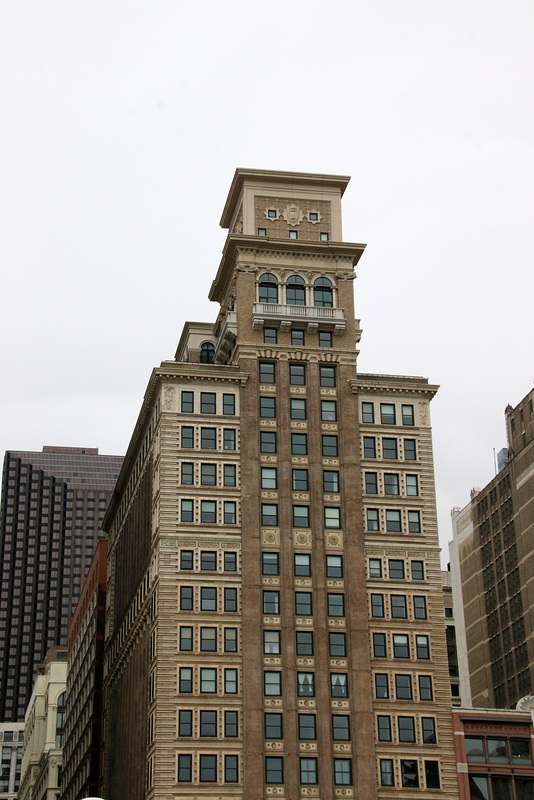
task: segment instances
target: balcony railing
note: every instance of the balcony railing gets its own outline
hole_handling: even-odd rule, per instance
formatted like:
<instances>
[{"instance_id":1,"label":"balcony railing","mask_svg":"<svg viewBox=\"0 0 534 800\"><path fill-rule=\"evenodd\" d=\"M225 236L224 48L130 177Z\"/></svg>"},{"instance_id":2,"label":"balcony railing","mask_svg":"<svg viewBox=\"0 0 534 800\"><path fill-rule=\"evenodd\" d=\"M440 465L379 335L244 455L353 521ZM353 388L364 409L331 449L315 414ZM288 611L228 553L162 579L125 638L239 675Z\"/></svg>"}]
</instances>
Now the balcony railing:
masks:
<instances>
[{"instance_id":1,"label":"balcony railing","mask_svg":"<svg viewBox=\"0 0 534 800\"><path fill-rule=\"evenodd\" d=\"M345 329L346 321L343 308L297 305L288 305L258 302L253 304L252 313L252 321L254 329L258 330L270 324L275 324L282 329L289 329L294 325L301 327L304 323L310 332L319 328L332 330L336 334L341 335Z\"/></svg>"}]
</instances>

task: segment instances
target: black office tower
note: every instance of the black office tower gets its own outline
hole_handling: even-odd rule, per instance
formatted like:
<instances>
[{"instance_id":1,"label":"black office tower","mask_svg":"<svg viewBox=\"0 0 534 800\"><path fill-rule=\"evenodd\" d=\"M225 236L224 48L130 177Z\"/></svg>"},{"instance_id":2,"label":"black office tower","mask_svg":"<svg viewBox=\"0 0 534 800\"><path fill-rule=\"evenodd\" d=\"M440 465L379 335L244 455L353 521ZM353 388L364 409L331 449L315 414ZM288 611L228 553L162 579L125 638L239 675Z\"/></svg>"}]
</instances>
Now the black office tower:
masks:
<instances>
[{"instance_id":1,"label":"black office tower","mask_svg":"<svg viewBox=\"0 0 534 800\"><path fill-rule=\"evenodd\" d=\"M36 665L43 662L47 651L54 645L66 645L68 627L93 557L98 539L106 536L99 527L122 463L122 457L99 455L97 448L44 447L42 453L9 451L5 454L2 486L0 559L1 567L0 610L0 721L23 721L26 706L31 695Z\"/></svg>"}]
</instances>

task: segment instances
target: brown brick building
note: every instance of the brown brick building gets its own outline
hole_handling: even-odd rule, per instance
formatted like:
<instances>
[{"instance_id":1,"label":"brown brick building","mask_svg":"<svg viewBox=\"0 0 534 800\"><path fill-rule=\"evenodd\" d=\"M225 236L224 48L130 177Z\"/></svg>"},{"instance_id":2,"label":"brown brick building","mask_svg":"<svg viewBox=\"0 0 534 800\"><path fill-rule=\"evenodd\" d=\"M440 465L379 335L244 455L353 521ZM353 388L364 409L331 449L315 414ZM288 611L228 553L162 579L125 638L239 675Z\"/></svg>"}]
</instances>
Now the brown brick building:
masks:
<instances>
[{"instance_id":1,"label":"brown brick building","mask_svg":"<svg viewBox=\"0 0 534 800\"><path fill-rule=\"evenodd\" d=\"M484 489L473 489L470 503L463 509L453 509L453 539L450 548L455 609L464 609L458 644L466 653L461 674L462 704L483 708L500 708L513 707L521 697L532 693L534 680L534 389L514 408L508 406L505 412L508 444L501 470Z\"/></svg>"},{"instance_id":2,"label":"brown brick building","mask_svg":"<svg viewBox=\"0 0 534 800\"><path fill-rule=\"evenodd\" d=\"M341 199L348 177L237 170L220 223L230 230L209 298L221 305L215 324L186 323L174 361L155 368L104 524L109 534L107 614L104 796L109 800L191 798L383 798L398 790L404 798L458 797L436 516L429 404L437 389L422 378L356 374L360 326L354 315L353 272L365 246L341 241Z\"/></svg>"}]
</instances>

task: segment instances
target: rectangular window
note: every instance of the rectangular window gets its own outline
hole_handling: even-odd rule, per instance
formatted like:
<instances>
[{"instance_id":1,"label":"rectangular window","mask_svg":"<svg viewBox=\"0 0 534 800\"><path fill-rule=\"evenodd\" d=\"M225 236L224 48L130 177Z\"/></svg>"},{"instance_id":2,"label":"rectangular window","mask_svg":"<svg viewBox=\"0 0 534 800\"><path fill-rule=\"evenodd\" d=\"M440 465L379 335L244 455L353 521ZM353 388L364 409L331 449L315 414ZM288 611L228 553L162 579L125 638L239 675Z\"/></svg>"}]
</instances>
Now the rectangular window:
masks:
<instances>
[{"instance_id":1,"label":"rectangular window","mask_svg":"<svg viewBox=\"0 0 534 800\"><path fill-rule=\"evenodd\" d=\"M238 670L234 668L224 669L224 690L226 694L237 694L238 690Z\"/></svg>"},{"instance_id":2,"label":"rectangular window","mask_svg":"<svg viewBox=\"0 0 534 800\"><path fill-rule=\"evenodd\" d=\"M211 755L203 754L199 756L199 778L201 782L213 783L217 781L217 755Z\"/></svg>"},{"instance_id":3,"label":"rectangular window","mask_svg":"<svg viewBox=\"0 0 534 800\"><path fill-rule=\"evenodd\" d=\"M217 711L213 710L208 711L206 710L200 710L200 737L217 737Z\"/></svg>"},{"instance_id":4,"label":"rectangular window","mask_svg":"<svg viewBox=\"0 0 534 800\"><path fill-rule=\"evenodd\" d=\"M317 758L313 757L300 757L299 761L300 773L300 785L317 785Z\"/></svg>"},{"instance_id":5,"label":"rectangular window","mask_svg":"<svg viewBox=\"0 0 534 800\"><path fill-rule=\"evenodd\" d=\"M216 449L216 428L209 428L201 427L201 449Z\"/></svg>"},{"instance_id":6,"label":"rectangular window","mask_svg":"<svg viewBox=\"0 0 534 800\"><path fill-rule=\"evenodd\" d=\"M342 715L334 714L332 717L332 739L335 741L350 741L350 720L349 715Z\"/></svg>"},{"instance_id":7,"label":"rectangular window","mask_svg":"<svg viewBox=\"0 0 534 800\"><path fill-rule=\"evenodd\" d=\"M184 652L188 652L192 651L193 647L193 628L190 626L180 626L180 651Z\"/></svg>"},{"instance_id":8,"label":"rectangular window","mask_svg":"<svg viewBox=\"0 0 534 800\"><path fill-rule=\"evenodd\" d=\"M415 743L415 722L413 717L403 716L398 716L397 720L398 730L398 736L399 742L408 743Z\"/></svg>"},{"instance_id":9,"label":"rectangular window","mask_svg":"<svg viewBox=\"0 0 534 800\"><path fill-rule=\"evenodd\" d=\"M194 413L194 393L191 391L181 391L181 413Z\"/></svg>"},{"instance_id":10,"label":"rectangular window","mask_svg":"<svg viewBox=\"0 0 534 800\"><path fill-rule=\"evenodd\" d=\"M180 586L180 610L193 610L193 587L189 586Z\"/></svg>"},{"instance_id":11,"label":"rectangular window","mask_svg":"<svg viewBox=\"0 0 534 800\"><path fill-rule=\"evenodd\" d=\"M404 561L399 559L389 559L388 563L389 579L405 579Z\"/></svg>"},{"instance_id":12,"label":"rectangular window","mask_svg":"<svg viewBox=\"0 0 534 800\"><path fill-rule=\"evenodd\" d=\"M324 331L319 331L319 347L323 347L332 348L332 333Z\"/></svg>"},{"instance_id":13,"label":"rectangular window","mask_svg":"<svg viewBox=\"0 0 534 800\"><path fill-rule=\"evenodd\" d=\"M343 578L343 561L341 555L332 555L328 554L330 555L326 555L326 573L328 578Z\"/></svg>"},{"instance_id":14,"label":"rectangular window","mask_svg":"<svg viewBox=\"0 0 534 800\"><path fill-rule=\"evenodd\" d=\"M266 228L259 227L257 230L257 235L260 236L266 236L267 234Z\"/></svg>"},{"instance_id":15,"label":"rectangular window","mask_svg":"<svg viewBox=\"0 0 534 800\"><path fill-rule=\"evenodd\" d=\"M216 464L204 463L201 466L201 485L215 486L217 482L216 468Z\"/></svg>"},{"instance_id":16,"label":"rectangular window","mask_svg":"<svg viewBox=\"0 0 534 800\"><path fill-rule=\"evenodd\" d=\"M388 674L376 673L375 676L375 694L377 699L389 699L389 689Z\"/></svg>"},{"instance_id":17,"label":"rectangular window","mask_svg":"<svg viewBox=\"0 0 534 800\"><path fill-rule=\"evenodd\" d=\"M259 383L274 384L275 382L275 364L270 362L259 362Z\"/></svg>"},{"instance_id":18,"label":"rectangular window","mask_svg":"<svg viewBox=\"0 0 534 800\"><path fill-rule=\"evenodd\" d=\"M399 700L413 700L412 689L412 680L410 675L396 674L395 677L396 699Z\"/></svg>"},{"instance_id":19,"label":"rectangular window","mask_svg":"<svg viewBox=\"0 0 534 800\"><path fill-rule=\"evenodd\" d=\"M389 715L378 715L377 720L378 740L382 742L392 742L391 727L391 719Z\"/></svg>"},{"instance_id":20,"label":"rectangular window","mask_svg":"<svg viewBox=\"0 0 534 800\"><path fill-rule=\"evenodd\" d=\"M262 552L262 575L279 575L279 554L275 552Z\"/></svg>"},{"instance_id":21,"label":"rectangular window","mask_svg":"<svg viewBox=\"0 0 534 800\"><path fill-rule=\"evenodd\" d=\"M337 405L336 401L325 400L321 400L321 421L337 421Z\"/></svg>"},{"instance_id":22,"label":"rectangular window","mask_svg":"<svg viewBox=\"0 0 534 800\"><path fill-rule=\"evenodd\" d=\"M206 571L215 571L217 568L217 560L215 551L201 551L201 570Z\"/></svg>"},{"instance_id":23,"label":"rectangular window","mask_svg":"<svg viewBox=\"0 0 534 800\"><path fill-rule=\"evenodd\" d=\"M327 593L327 601L328 617L343 617L345 613L344 606L344 593Z\"/></svg>"},{"instance_id":24,"label":"rectangular window","mask_svg":"<svg viewBox=\"0 0 534 800\"><path fill-rule=\"evenodd\" d=\"M376 437L364 436L363 438L364 454L364 458L376 458Z\"/></svg>"},{"instance_id":25,"label":"rectangular window","mask_svg":"<svg viewBox=\"0 0 534 800\"><path fill-rule=\"evenodd\" d=\"M334 785L352 785L352 764L351 759L345 758L334 758Z\"/></svg>"},{"instance_id":26,"label":"rectangular window","mask_svg":"<svg viewBox=\"0 0 534 800\"><path fill-rule=\"evenodd\" d=\"M393 425L396 423L395 410L395 405L388 403L381 403L380 406L381 424Z\"/></svg>"},{"instance_id":27,"label":"rectangular window","mask_svg":"<svg viewBox=\"0 0 534 800\"><path fill-rule=\"evenodd\" d=\"M191 426L181 426L181 447L184 449L189 449L193 448L194 444L194 428Z\"/></svg>"},{"instance_id":28,"label":"rectangular window","mask_svg":"<svg viewBox=\"0 0 534 800\"><path fill-rule=\"evenodd\" d=\"M406 478L406 492L407 496L419 496L418 481L418 475L406 475L405 480Z\"/></svg>"},{"instance_id":29,"label":"rectangular window","mask_svg":"<svg viewBox=\"0 0 534 800\"><path fill-rule=\"evenodd\" d=\"M409 638L407 634L393 634L393 652L394 658L405 659L410 659Z\"/></svg>"},{"instance_id":30,"label":"rectangular window","mask_svg":"<svg viewBox=\"0 0 534 800\"><path fill-rule=\"evenodd\" d=\"M402 424L406 426L414 426L414 406L410 404L402 404Z\"/></svg>"},{"instance_id":31,"label":"rectangular window","mask_svg":"<svg viewBox=\"0 0 534 800\"><path fill-rule=\"evenodd\" d=\"M405 460L416 460L416 443L415 439L404 439L404 456Z\"/></svg>"},{"instance_id":32,"label":"rectangular window","mask_svg":"<svg viewBox=\"0 0 534 800\"><path fill-rule=\"evenodd\" d=\"M237 628L224 628L224 648L225 652L230 652L235 653L238 649L238 633Z\"/></svg>"},{"instance_id":33,"label":"rectangular window","mask_svg":"<svg viewBox=\"0 0 534 800\"><path fill-rule=\"evenodd\" d=\"M348 697L348 685L347 674L343 673L331 673L330 675L331 697Z\"/></svg>"},{"instance_id":34,"label":"rectangular window","mask_svg":"<svg viewBox=\"0 0 534 800\"><path fill-rule=\"evenodd\" d=\"M313 649L313 631L296 631L296 653L300 656L312 656L314 652Z\"/></svg>"},{"instance_id":35,"label":"rectangular window","mask_svg":"<svg viewBox=\"0 0 534 800\"><path fill-rule=\"evenodd\" d=\"M181 467L181 485L193 485L194 480L193 463L182 462Z\"/></svg>"},{"instance_id":36,"label":"rectangular window","mask_svg":"<svg viewBox=\"0 0 534 800\"><path fill-rule=\"evenodd\" d=\"M384 598L383 594L379 594L371 593L371 613L372 617L378 618L382 618L385 616L384 607Z\"/></svg>"},{"instance_id":37,"label":"rectangular window","mask_svg":"<svg viewBox=\"0 0 534 800\"><path fill-rule=\"evenodd\" d=\"M307 592L295 591L295 614L298 616L312 616L312 592Z\"/></svg>"},{"instance_id":38,"label":"rectangular window","mask_svg":"<svg viewBox=\"0 0 534 800\"><path fill-rule=\"evenodd\" d=\"M236 503L232 501L224 501L223 508L223 518L224 524L236 524L237 520L236 515Z\"/></svg>"},{"instance_id":39,"label":"rectangular window","mask_svg":"<svg viewBox=\"0 0 534 800\"><path fill-rule=\"evenodd\" d=\"M276 398L274 397L260 396L260 418L276 418Z\"/></svg>"},{"instance_id":40,"label":"rectangular window","mask_svg":"<svg viewBox=\"0 0 534 800\"><path fill-rule=\"evenodd\" d=\"M373 633L373 654L375 658L385 658L387 654L386 647L386 635L383 633Z\"/></svg>"},{"instance_id":41,"label":"rectangular window","mask_svg":"<svg viewBox=\"0 0 534 800\"><path fill-rule=\"evenodd\" d=\"M235 415L235 394L223 393L223 415Z\"/></svg>"},{"instance_id":42,"label":"rectangular window","mask_svg":"<svg viewBox=\"0 0 534 800\"><path fill-rule=\"evenodd\" d=\"M401 776L402 786L406 788L419 788L418 767L416 760L400 760L401 772Z\"/></svg>"},{"instance_id":43,"label":"rectangular window","mask_svg":"<svg viewBox=\"0 0 534 800\"><path fill-rule=\"evenodd\" d=\"M193 550L182 550L180 553L180 570L193 570Z\"/></svg>"},{"instance_id":44,"label":"rectangular window","mask_svg":"<svg viewBox=\"0 0 534 800\"><path fill-rule=\"evenodd\" d=\"M382 453L384 459L398 459L397 446L397 439L393 438L382 437Z\"/></svg>"},{"instance_id":45,"label":"rectangular window","mask_svg":"<svg viewBox=\"0 0 534 800\"><path fill-rule=\"evenodd\" d=\"M200 409L201 413L206 414L216 414L216 394L211 392L201 392L201 398Z\"/></svg>"},{"instance_id":46,"label":"rectangular window","mask_svg":"<svg viewBox=\"0 0 534 800\"><path fill-rule=\"evenodd\" d=\"M277 344L277 328L264 328L264 343L273 344Z\"/></svg>"},{"instance_id":47,"label":"rectangular window","mask_svg":"<svg viewBox=\"0 0 534 800\"><path fill-rule=\"evenodd\" d=\"M193 672L192 668L187 667L181 667L179 670L179 692L184 693L192 693L192 682Z\"/></svg>"},{"instance_id":48,"label":"rectangular window","mask_svg":"<svg viewBox=\"0 0 534 800\"><path fill-rule=\"evenodd\" d=\"M384 489L386 495L399 495L399 475L394 473L393 474L387 473L384 476Z\"/></svg>"},{"instance_id":49,"label":"rectangular window","mask_svg":"<svg viewBox=\"0 0 534 800\"><path fill-rule=\"evenodd\" d=\"M377 473L373 472L365 472L365 492L368 494L377 494L378 490L377 485Z\"/></svg>"},{"instance_id":50,"label":"rectangular window","mask_svg":"<svg viewBox=\"0 0 534 800\"><path fill-rule=\"evenodd\" d=\"M440 789L439 762L437 761L425 761L424 763L425 767L425 780L427 789ZM531 784L531 789L534 788L534 784ZM472 793L471 794L472 797L477 796ZM523 797L528 798L527 793ZM517 780L516 782L516 792L517 790ZM496 797L495 791L493 796ZM520 798L519 792L517 797Z\"/></svg>"},{"instance_id":51,"label":"rectangular window","mask_svg":"<svg viewBox=\"0 0 534 800\"><path fill-rule=\"evenodd\" d=\"M237 783L239 779L238 774L238 755L224 755L225 773L225 783Z\"/></svg>"},{"instance_id":52,"label":"rectangular window","mask_svg":"<svg viewBox=\"0 0 534 800\"><path fill-rule=\"evenodd\" d=\"M381 559L373 558L369 558L369 578L382 578L382 563Z\"/></svg>"},{"instance_id":53,"label":"rectangular window","mask_svg":"<svg viewBox=\"0 0 534 800\"><path fill-rule=\"evenodd\" d=\"M323 472L323 491L326 493L339 493L339 471L325 470Z\"/></svg>"},{"instance_id":54,"label":"rectangular window","mask_svg":"<svg viewBox=\"0 0 534 800\"><path fill-rule=\"evenodd\" d=\"M289 364L289 377L290 385L295 385L304 386L306 383L305 366L304 364Z\"/></svg>"},{"instance_id":55,"label":"rectangular window","mask_svg":"<svg viewBox=\"0 0 534 800\"><path fill-rule=\"evenodd\" d=\"M411 576L413 580L424 580L424 562L419 560L412 560L411 565Z\"/></svg>"},{"instance_id":56,"label":"rectangular window","mask_svg":"<svg viewBox=\"0 0 534 800\"><path fill-rule=\"evenodd\" d=\"M328 435L322 434L322 455L325 457L338 457L338 439L337 435Z\"/></svg>"},{"instance_id":57,"label":"rectangular window","mask_svg":"<svg viewBox=\"0 0 534 800\"><path fill-rule=\"evenodd\" d=\"M320 386L325 387L335 387L336 384L335 367L331 366L320 366L319 369L320 382Z\"/></svg>"},{"instance_id":58,"label":"rectangular window","mask_svg":"<svg viewBox=\"0 0 534 800\"><path fill-rule=\"evenodd\" d=\"M291 332L291 345L296 346L303 347L305 343L305 334L304 330L292 329Z\"/></svg>"},{"instance_id":59,"label":"rectangular window","mask_svg":"<svg viewBox=\"0 0 534 800\"><path fill-rule=\"evenodd\" d=\"M264 630L263 635L263 650L264 654L273 655L280 655L281 639L281 632L278 630Z\"/></svg>"},{"instance_id":60,"label":"rectangular window","mask_svg":"<svg viewBox=\"0 0 534 800\"><path fill-rule=\"evenodd\" d=\"M292 469L292 487L293 491L306 492L308 491L308 469Z\"/></svg>"},{"instance_id":61,"label":"rectangular window","mask_svg":"<svg viewBox=\"0 0 534 800\"><path fill-rule=\"evenodd\" d=\"M307 418L306 407L306 400L301 398L290 398L290 418L303 420Z\"/></svg>"},{"instance_id":62,"label":"rectangular window","mask_svg":"<svg viewBox=\"0 0 534 800\"><path fill-rule=\"evenodd\" d=\"M291 453L294 455L307 455L307 434L295 433L291 433Z\"/></svg>"},{"instance_id":63,"label":"rectangular window","mask_svg":"<svg viewBox=\"0 0 534 800\"><path fill-rule=\"evenodd\" d=\"M367 531L379 531L380 528L379 523L379 514L378 509L366 509L367 527Z\"/></svg>"},{"instance_id":64,"label":"rectangular window","mask_svg":"<svg viewBox=\"0 0 534 800\"><path fill-rule=\"evenodd\" d=\"M262 508L262 526L278 526L278 504L266 504L262 503L261 510Z\"/></svg>"},{"instance_id":65,"label":"rectangular window","mask_svg":"<svg viewBox=\"0 0 534 800\"><path fill-rule=\"evenodd\" d=\"M422 740L424 744L436 744L437 740L436 735L436 722L435 718L421 717L422 736Z\"/></svg>"},{"instance_id":66,"label":"rectangular window","mask_svg":"<svg viewBox=\"0 0 534 800\"><path fill-rule=\"evenodd\" d=\"M416 635L416 654L418 659L430 659L429 644L429 637L426 635Z\"/></svg>"},{"instance_id":67,"label":"rectangular window","mask_svg":"<svg viewBox=\"0 0 534 800\"><path fill-rule=\"evenodd\" d=\"M340 508L336 507L324 507L324 526L329 529L341 527L340 518Z\"/></svg>"},{"instance_id":68,"label":"rectangular window","mask_svg":"<svg viewBox=\"0 0 534 800\"><path fill-rule=\"evenodd\" d=\"M401 514L400 510L386 509L386 527L387 531L392 532L401 532Z\"/></svg>"},{"instance_id":69,"label":"rectangular window","mask_svg":"<svg viewBox=\"0 0 534 800\"><path fill-rule=\"evenodd\" d=\"M418 511L408 511L408 518L409 532L414 533L420 533L421 529L420 512Z\"/></svg>"},{"instance_id":70,"label":"rectangular window","mask_svg":"<svg viewBox=\"0 0 534 800\"><path fill-rule=\"evenodd\" d=\"M315 697L314 677L314 673L310 672L297 672L297 693L299 697Z\"/></svg>"},{"instance_id":71,"label":"rectangular window","mask_svg":"<svg viewBox=\"0 0 534 800\"><path fill-rule=\"evenodd\" d=\"M274 432L260 431L260 453L276 453L276 433Z\"/></svg>"},{"instance_id":72,"label":"rectangular window","mask_svg":"<svg viewBox=\"0 0 534 800\"><path fill-rule=\"evenodd\" d=\"M201 523L217 523L217 505L215 501L201 500Z\"/></svg>"},{"instance_id":73,"label":"rectangular window","mask_svg":"<svg viewBox=\"0 0 534 800\"><path fill-rule=\"evenodd\" d=\"M224 711L224 736L227 738L236 738L238 735L238 711Z\"/></svg>"},{"instance_id":74,"label":"rectangular window","mask_svg":"<svg viewBox=\"0 0 534 800\"><path fill-rule=\"evenodd\" d=\"M422 701L433 701L433 696L432 677L425 675L419 675L419 699Z\"/></svg>"},{"instance_id":75,"label":"rectangular window","mask_svg":"<svg viewBox=\"0 0 534 800\"><path fill-rule=\"evenodd\" d=\"M283 737L283 717L282 713L268 712L264 714L264 721L265 739L276 739L281 740Z\"/></svg>"},{"instance_id":76,"label":"rectangular window","mask_svg":"<svg viewBox=\"0 0 534 800\"><path fill-rule=\"evenodd\" d=\"M331 658L346 658L346 634L343 632L329 632L329 654Z\"/></svg>"},{"instance_id":77,"label":"rectangular window","mask_svg":"<svg viewBox=\"0 0 534 800\"><path fill-rule=\"evenodd\" d=\"M192 782L192 756L189 754L180 754L178 757L178 777L177 775L178 782Z\"/></svg>"},{"instance_id":78,"label":"rectangular window","mask_svg":"<svg viewBox=\"0 0 534 800\"><path fill-rule=\"evenodd\" d=\"M413 596L413 601L414 619L427 619L426 598L423 596Z\"/></svg>"},{"instance_id":79,"label":"rectangular window","mask_svg":"<svg viewBox=\"0 0 534 800\"><path fill-rule=\"evenodd\" d=\"M232 587L224 588L224 612L237 612L237 588Z\"/></svg>"},{"instance_id":80,"label":"rectangular window","mask_svg":"<svg viewBox=\"0 0 534 800\"><path fill-rule=\"evenodd\" d=\"M201 589L201 611L217 611L217 591L216 587L207 587L203 586Z\"/></svg>"},{"instance_id":81,"label":"rectangular window","mask_svg":"<svg viewBox=\"0 0 534 800\"><path fill-rule=\"evenodd\" d=\"M200 648L202 652L207 653L217 653L217 628L200 628Z\"/></svg>"},{"instance_id":82,"label":"rectangular window","mask_svg":"<svg viewBox=\"0 0 534 800\"><path fill-rule=\"evenodd\" d=\"M281 672L271 671L264 671L264 692L265 696L281 696Z\"/></svg>"},{"instance_id":83,"label":"rectangular window","mask_svg":"<svg viewBox=\"0 0 534 800\"><path fill-rule=\"evenodd\" d=\"M263 590L263 613L269 615L278 615L280 612L280 595L279 591L273 590Z\"/></svg>"},{"instance_id":84,"label":"rectangular window","mask_svg":"<svg viewBox=\"0 0 534 800\"><path fill-rule=\"evenodd\" d=\"M223 429L223 449L227 451L236 449L236 433L235 429Z\"/></svg>"},{"instance_id":85,"label":"rectangular window","mask_svg":"<svg viewBox=\"0 0 534 800\"><path fill-rule=\"evenodd\" d=\"M298 714L299 740L308 741L312 741L316 740L316 718L315 714L308 714L302 713Z\"/></svg>"},{"instance_id":86,"label":"rectangular window","mask_svg":"<svg viewBox=\"0 0 534 800\"><path fill-rule=\"evenodd\" d=\"M374 423L375 419L374 418L374 404L371 402L362 402L362 423Z\"/></svg>"},{"instance_id":87,"label":"rectangular window","mask_svg":"<svg viewBox=\"0 0 534 800\"><path fill-rule=\"evenodd\" d=\"M283 757L278 757L269 756L265 758L265 783L269 785L274 784L284 784L283 761Z\"/></svg>"},{"instance_id":88,"label":"rectangular window","mask_svg":"<svg viewBox=\"0 0 534 800\"><path fill-rule=\"evenodd\" d=\"M400 595L392 594L390 599L391 605L391 614L392 618L400 618L404 619L407 618L407 607L406 596Z\"/></svg>"},{"instance_id":89,"label":"rectangular window","mask_svg":"<svg viewBox=\"0 0 534 800\"><path fill-rule=\"evenodd\" d=\"M277 490L277 468L269 468L261 467L261 488L268 490Z\"/></svg>"},{"instance_id":90,"label":"rectangular window","mask_svg":"<svg viewBox=\"0 0 534 800\"><path fill-rule=\"evenodd\" d=\"M232 464L224 464L223 469L223 483L225 487L236 487L236 466Z\"/></svg>"},{"instance_id":91,"label":"rectangular window","mask_svg":"<svg viewBox=\"0 0 534 800\"><path fill-rule=\"evenodd\" d=\"M304 577L309 577L311 574L311 561L310 554L304 553L295 553L294 556L294 572L295 576Z\"/></svg>"},{"instance_id":92,"label":"rectangular window","mask_svg":"<svg viewBox=\"0 0 534 800\"><path fill-rule=\"evenodd\" d=\"M224 571L235 572L237 569L237 552L224 552Z\"/></svg>"},{"instance_id":93,"label":"rectangular window","mask_svg":"<svg viewBox=\"0 0 534 800\"><path fill-rule=\"evenodd\" d=\"M289 239L292 240L296 240L298 237L298 232L294 230L290 230L289 233Z\"/></svg>"},{"instance_id":94,"label":"rectangular window","mask_svg":"<svg viewBox=\"0 0 534 800\"><path fill-rule=\"evenodd\" d=\"M182 737L188 737L192 736L192 710L179 710L179 728L178 735Z\"/></svg>"},{"instance_id":95,"label":"rectangular window","mask_svg":"<svg viewBox=\"0 0 534 800\"><path fill-rule=\"evenodd\" d=\"M380 759L380 778L381 786L390 787L394 787L395 785L394 779L393 760L391 759Z\"/></svg>"}]
</instances>

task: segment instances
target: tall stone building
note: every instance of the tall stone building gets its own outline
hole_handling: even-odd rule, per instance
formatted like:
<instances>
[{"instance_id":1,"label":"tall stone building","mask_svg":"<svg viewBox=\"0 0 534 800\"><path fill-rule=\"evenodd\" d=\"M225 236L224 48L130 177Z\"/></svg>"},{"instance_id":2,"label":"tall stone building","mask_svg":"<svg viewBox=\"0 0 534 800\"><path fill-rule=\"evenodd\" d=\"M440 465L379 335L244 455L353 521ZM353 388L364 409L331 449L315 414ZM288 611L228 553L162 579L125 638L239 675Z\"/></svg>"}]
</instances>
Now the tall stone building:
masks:
<instances>
[{"instance_id":1,"label":"tall stone building","mask_svg":"<svg viewBox=\"0 0 534 800\"><path fill-rule=\"evenodd\" d=\"M7 451L4 458L0 519L0 721L23 721L32 690L37 665L43 663L48 650L55 645L66 645L68 626L93 556L106 506L122 463L122 457L99 455L97 448L45 447L42 452Z\"/></svg>"},{"instance_id":2,"label":"tall stone building","mask_svg":"<svg viewBox=\"0 0 534 800\"><path fill-rule=\"evenodd\" d=\"M209 297L221 307L215 324L186 323L175 358L154 369L104 525L109 535L105 684L106 694L104 795L108 800L182 798L382 798L399 788L405 798L458 797L435 503L429 404L437 389L422 378L356 374L360 325L354 315L353 278L365 246L341 241L341 201L348 177L236 170L220 224L230 231Z\"/></svg>"},{"instance_id":3,"label":"tall stone building","mask_svg":"<svg viewBox=\"0 0 534 800\"><path fill-rule=\"evenodd\" d=\"M484 489L472 489L470 502L465 508L452 510L453 538L450 549L455 615L463 608L464 612L459 637L459 646L466 654L460 674L462 699L469 698L474 707L501 708L514 707L520 698L533 692L534 680L534 389L514 408L508 406L505 411L508 447L499 454L500 471Z\"/></svg>"}]
</instances>

